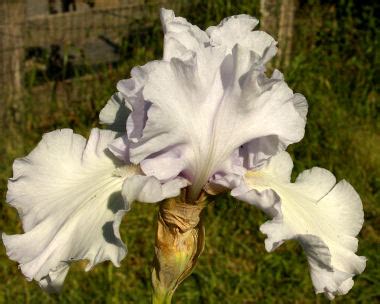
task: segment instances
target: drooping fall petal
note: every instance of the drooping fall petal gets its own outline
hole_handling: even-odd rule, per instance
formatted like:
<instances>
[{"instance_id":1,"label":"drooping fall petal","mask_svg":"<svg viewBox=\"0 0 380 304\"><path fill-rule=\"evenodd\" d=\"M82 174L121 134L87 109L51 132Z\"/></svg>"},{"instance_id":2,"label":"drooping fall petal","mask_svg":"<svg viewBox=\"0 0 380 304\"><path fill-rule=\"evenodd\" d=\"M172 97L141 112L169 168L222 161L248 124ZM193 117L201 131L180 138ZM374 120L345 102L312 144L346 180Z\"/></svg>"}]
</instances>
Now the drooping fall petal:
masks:
<instances>
[{"instance_id":1,"label":"drooping fall petal","mask_svg":"<svg viewBox=\"0 0 380 304\"><path fill-rule=\"evenodd\" d=\"M117 267L128 251L120 238L118 228L122 217L129 207L122 197L121 192L124 179L129 176L133 176L138 171L136 165L129 166L115 158L106 147L115 138L116 132L93 129L88 141L67 128L46 134L36 148L26 157L15 161L13 168L14 176L8 183L7 201L18 210L23 226L24 233L16 235L2 235L8 256L19 263L22 272L29 280L36 279L43 288L52 291L59 291L71 262L80 259L88 260L86 271L102 261L111 260Z\"/></svg>"},{"instance_id":2,"label":"drooping fall petal","mask_svg":"<svg viewBox=\"0 0 380 304\"><path fill-rule=\"evenodd\" d=\"M294 183L289 182L293 164L291 158L285 151L272 158L264 168L248 172L243 183L232 191L232 195L240 199L258 207L268 214L272 219L261 226L260 230L268 236L265 242L265 246L268 251L272 251L282 244L287 239L297 239L305 250L310 267L312 282L317 293L325 293L328 298L332 299L335 295L346 294L353 286L353 276L364 271L366 259L355 254L357 250L358 242L355 237L361 229L364 220L362 204L358 195L351 185L344 180L337 183L335 178L329 171L316 167L301 173Z\"/></svg>"}]
</instances>

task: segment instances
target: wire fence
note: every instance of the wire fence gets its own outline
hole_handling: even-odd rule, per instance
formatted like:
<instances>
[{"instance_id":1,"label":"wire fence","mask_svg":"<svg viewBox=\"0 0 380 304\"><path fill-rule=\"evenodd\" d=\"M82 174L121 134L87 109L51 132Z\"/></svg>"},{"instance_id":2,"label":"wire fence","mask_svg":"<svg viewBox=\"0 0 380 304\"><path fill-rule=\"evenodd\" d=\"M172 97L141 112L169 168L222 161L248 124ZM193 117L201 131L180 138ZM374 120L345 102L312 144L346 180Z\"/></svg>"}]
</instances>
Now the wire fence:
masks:
<instances>
[{"instance_id":1,"label":"wire fence","mask_svg":"<svg viewBox=\"0 0 380 304\"><path fill-rule=\"evenodd\" d=\"M0 5L0 97L17 95L22 89L23 78L26 70L31 68L45 66L54 62L58 63L58 70L60 61L65 60L63 54L68 47L74 47L76 51L76 56L72 56L75 63L84 62L89 65L119 61L118 47L125 36L135 27L144 28L158 22L158 11L160 7L170 5L172 8L176 1L162 0L115 0L105 1L99 0L87 1L87 6L82 0L80 9L67 12L56 12L52 14L47 11L43 14L31 14L30 6L33 5L33 0L1 0ZM48 54L49 59L44 62L34 60L43 54ZM45 8L52 4L52 0L45 0ZM44 1L39 0L40 4Z\"/></svg>"},{"instance_id":2,"label":"wire fence","mask_svg":"<svg viewBox=\"0 0 380 304\"><path fill-rule=\"evenodd\" d=\"M174 0L0 0L0 102L6 97L18 96L23 89L23 85L28 75L43 74L40 78L34 76L33 80L43 78L38 84L47 80L59 80L66 79L78 74L74 67L93 66L118 62L122 59L123 51L134 36L143 37L146 31L159 23L159 7L169 7L178 11L189 6L190 1ZM283 1L279 0L260 0L260 12L262 16L261 28L277 37L281 50L278 57L279 62L287 66L292 46L293 22L296 5L296 0Z\"/></svg>"}]
</instances>

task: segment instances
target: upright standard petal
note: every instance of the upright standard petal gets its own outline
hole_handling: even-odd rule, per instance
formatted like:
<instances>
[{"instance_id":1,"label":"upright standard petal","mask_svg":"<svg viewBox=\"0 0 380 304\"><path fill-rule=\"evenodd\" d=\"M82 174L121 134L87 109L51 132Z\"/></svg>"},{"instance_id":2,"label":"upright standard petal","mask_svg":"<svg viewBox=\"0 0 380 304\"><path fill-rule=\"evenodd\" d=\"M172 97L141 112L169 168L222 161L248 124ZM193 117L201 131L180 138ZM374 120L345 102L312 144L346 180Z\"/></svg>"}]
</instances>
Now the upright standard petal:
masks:
<instances>
[{"instance_id":1,"label":"upright standard petal","mask_svg":"<svg viewBox=\"0 0 380 304\"><path fill-rule=\"evenodd\" d=\"M123 159L127 154L135 164L139 163L144 173L155 177L163 182L180 177L186 178L191 184L190 195L194 200L207 182L223 184L230 187L238 183L246 168L251 168L259 166L267 159L303 137L307 104L303 96L292 92L284 81L281 73L275 71L270 79L264 75L264 64L275 52L275 41L267 34L252 30L259 22L254 18L244 15L234 16L223 21L216 27L211 27L205 32L180 17L176 17L172 11L161 9L161 17L165 36L163 60L151 62L141 67L134 68L131 73L132 78L118 82L118 89L132 109L127 122L127 134L113 143L110 147L115 154Z\"/></svg>"},{"instance_id":2,"label":"upright standard petal","mask_svg":"<svg viewBox=\"0 0 380 304\"><path fill-rule=\"evenodd\" d=\"M232 195L260 208L273 218L261 226L260 230L268 236L265 242L265 246L268 251L272 251L282 244L285 240L294 239L298 240L304 249L310 266L312 282L317 293L324 292L327 297L331 299L336 295L346 294L353 286L353 276L364 271L366 259L355 254L357 250L358 242L355 237L359 232L363 224L363 210L360 198L350 184L343 180L336 184L336 179L329 171L316 167L301 173L293 184L289 181L292 168L292 161L288 153L284 152L272 158L266 166L258 170L248 172L245 177L245 182L232 191Z\"/></svg>"},{"instance_id":3,"label":"upright standard petal","mask_svg":"<svg viewBox=\"0 0 380 304\"><path fill-rule=\"evenodd\" d=\"M272 58L277 53L276 41L268 33L261 31L253 31L259 22L256 18L243 14L225 18L218 26L211 26L206 31L210 38L210 44L214 46L225 46L230 52L236 44L238 44L245 48L252 51L261 58L262 64L264 64Z\"/></svg>"},{"instance_id":4,"label":"upright standard petal","mask_svg":"<svg viewBox=\"0 0 380 304\"><path fill-rule=\"evenodd\" d=\"M46 134L36 148L26 157L15 161L13 168L15 176L9 180L7 197L7 201L18 210L25 234L11 235L2 234L8 256L19 263L22 272L29 280L36 279L41 286L49 291L59 291L71 262L80 259L88 260L87 270L91 269L95 264L110 259L117 267L128 251L120 238L118 229L122 216L130 208L122 199L121 191L124 179L133 175L138 171L136 166L127 166L116 158L108 151L107 146L115 137L116 132L93 129L88 141L67 128Z\"/></svg>"},{"instance_id":5,"label":"upright standard petal","mask_svg":"<svg viewBox=\"0 0 380 304\"><path fill-rule=\"evenodd\" d=\"M204 48L206 44L209 44L209 36L197 26L191 24L184 18L180 17L176 17L173 11L162 8L160 12L161 20L164 33L164 49L163 60L168 61L172 58L183 58L189 51L198 52Z\"/></svg>"},{"instance_id":6,"label":"upright standard petal","mask_svg":"<svg viewBox=\"0 0 380 304\"><path fill-rule=\"evenodd\" d=\"M225 53L231 53L233 48L237 44L253 52L261 58L262 64L264 64L272 58L276 54L277 50L276 46L277 42L268 34L262 31L253 31L259 22L256 18L246 15L237 15L226 18L216 26L211 26L204 31L193 25L185 19L181 17L176 17L172 10L161 9L161 20L164 32L164 60L168 61L172 58L179 58L183 59L189 52L202 53L204 49L210 46L224 49Z\"/></svg>"},{"instance_id":7,"label":"upright standard petal","mask_svg":"<svg viewBox=\"0 0 380 304\"><path fill-rule=\"evenodd\" d=\"M271 150L273 154L302 138L304 133L305 119L297 110L295 102L298 98L277 73L269 79L263 74L260 64L257 65L257 57L250 51L237 46L228 54L217 68L208 70L207 78L203 76L197 54L185 61L174 58L169 62L159 62L149 74L143 90L143 97L149 105L146 122L141 138L130 146L130 157L135 164L149 158L150 174L161 179L169 179L173 172L167 170L168 176L163 176L162 154L171 155L179 167L180 174L188 179L192 184L192 192L195 196L214 174L226 167L226 162L231 162L230 158L240 146L255 139L270 136L276 136L275 148ZM147 167L142 162L142 168Z\"/></svg>"}]
</instances>

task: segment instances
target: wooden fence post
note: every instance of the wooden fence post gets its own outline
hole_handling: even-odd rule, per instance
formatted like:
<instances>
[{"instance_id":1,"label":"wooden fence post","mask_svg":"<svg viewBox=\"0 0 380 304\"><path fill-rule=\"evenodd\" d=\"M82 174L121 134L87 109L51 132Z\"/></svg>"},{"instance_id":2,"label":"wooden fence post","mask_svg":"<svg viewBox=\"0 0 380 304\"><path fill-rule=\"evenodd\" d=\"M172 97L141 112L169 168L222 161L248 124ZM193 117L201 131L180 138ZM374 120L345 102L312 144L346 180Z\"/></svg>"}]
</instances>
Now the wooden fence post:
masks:
<instances>
[{"instance_id":1,"label":"wooden fence post","mask_svg":"<svg viewBox=\"0 0 380 304\"><path fill-rule=\"evenodd\" d=\"M17 97L20 95L22 88L22 69L24 58L24 45L23 40L24 32L23 28L26 21L26 1L22 0L1 0L0 7L0 96L4 99L10 97Z\"/></svg>"},{"instance_id":2,"label":"wooden fence post","mask_svg":"<svg viewBox=\"0 0 380 304\"><path fill-rule=\"evenodd\" d=\"M292 48L292 44L294 27L294 18L296 7L296 0L284 0L281 5L279 25L278 34L278 39L280 47L278 53L281 63L285 68L289 65Z\"/></svg>"},{"instance_id":3,"label":"wooden fence post","mask_svg":"<svg viewBox=\"0 0 380 304\"><path fill-rule=\"evenodd\" d=\"M261 0L260 4L261 22L261 29L272 35L278 42L278 47L279 47L276 65L281 65L285 68L289 65L292 47L292 43L294 27L294 20L297 0Z\"/></svg>"},{"instance_id":4,"label":"wooden fence post","mask_svg":"<svg viewBox=\"0 0 380 304\"><path fill-rule=\"evenodd\" d=\"M24 57L24 46L23 39L24 33L23 29L26 19L26 2L22 0L2 0L0 4L0 94L4 99L8 97L16 97L20 95L22 88L22 68Z\"/></svg>"},{"instance_id":5,"label":"wooden fence post","mask_svg":"<svg viewBox=\"0 0 380 304\"><path fill-rule=\"evenodd\" d=\"M279 0L261 0L260 3L260 29L268 33L274 37L276 40L277 38L278 23L279 9Z\"/></svg>"}]
</instances>

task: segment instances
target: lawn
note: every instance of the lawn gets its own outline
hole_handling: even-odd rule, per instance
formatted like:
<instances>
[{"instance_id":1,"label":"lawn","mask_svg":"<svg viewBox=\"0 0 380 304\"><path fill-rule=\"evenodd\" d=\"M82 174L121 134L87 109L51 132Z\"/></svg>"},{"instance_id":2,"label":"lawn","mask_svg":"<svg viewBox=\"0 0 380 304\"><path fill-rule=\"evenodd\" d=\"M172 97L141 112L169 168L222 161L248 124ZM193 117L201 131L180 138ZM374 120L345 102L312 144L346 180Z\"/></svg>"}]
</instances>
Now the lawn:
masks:
<instances>
[{"instance_id":1,"label":"lawn","mask_svg":"<svg viewBox=\"0 0 380 304\"><path fill-rule=\"evenodd\" d=\"M355 285L348 295L336 299L336 303L375 303L380 301L380 151L379 55L375 52L379 47L379 21L374 14L380 5L353 1L310 1L302 1L296 16L292 56L289 66L281 68L290 87L306 96L309 103L309 111L305 137L300 143L291 146L288 150L294 158L295 168L293 177L303 170L317 165L333 172L338 180L345 179L352 184L361 196L365 213L365 223L359 235L359 254L368 258L366 271L355 279ZM216 198L206 209L204 216L206 231L206 247L193 274L181 285L174 297L174 303L328 303L323 295L315 295L311 284L306 257L297 242L287 242L271 254L264 249L264 236L258 228L267 218L256 208L225 195ZM32 86L29 79L25 80L25 94L21 100L8 102L3 110L0 143L0 179L1 205L0 230L9 233L22 232L16 211L5 204L7 178L12 175L11 165L14 158L26 155L39 141L43 133L59 128L70 128L87 137L90 127L100 126L97 121L98 113L112 94L119 79L127 78L132 67L160 57L162 52L162 35L158 25L139 32L130 33L123 60L118 66L105 66L87 75L64 82ZM157 205L135 204L121 225L121 236L130 251L119 269L108 262L98 265L90 272L84 273L84 261L72 266L61 295L49 295L43 292L35 282L27 282L18 269L17 264L6 257L4 247L0 245L0 303L148 303L150 296L150 272L154 251L154 237ZM203 28L217 23L225 16L242 13L258 16L259 1L239 1L238 5L230 1L200 1L182 8L182 16Z\"/></svg>"}]
</instances>

